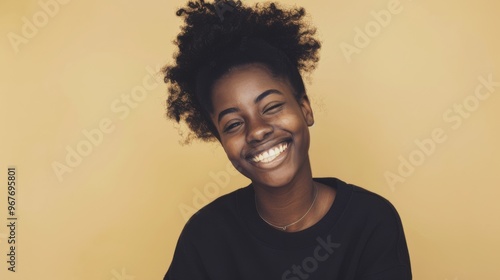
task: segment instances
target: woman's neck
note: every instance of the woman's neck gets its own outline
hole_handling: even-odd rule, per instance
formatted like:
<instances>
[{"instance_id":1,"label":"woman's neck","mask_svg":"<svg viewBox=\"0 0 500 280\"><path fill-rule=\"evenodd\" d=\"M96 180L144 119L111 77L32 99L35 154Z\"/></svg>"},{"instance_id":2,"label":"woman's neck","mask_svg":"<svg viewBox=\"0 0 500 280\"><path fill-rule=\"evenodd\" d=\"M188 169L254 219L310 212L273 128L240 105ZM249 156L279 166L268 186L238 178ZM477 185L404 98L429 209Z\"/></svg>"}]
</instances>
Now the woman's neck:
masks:
<instances>
[{"instance_id":1,"label":"woman's neck","mask_svg":"<svg viewBox=\"0 0 500 280\"><path fill-rule=\"evenodd\" d=\"M313 217L312 212L314 213L316 201L319 196L319 191L318 183L313 181L310 168L304 169L291 182L283 186L266 186L261 184L253 183L255 192L255 198L256 208L259 214L264 221L274 227L286 231L297 231L302 229L312 221L309 216Z\"/></svg>"}]
</instances>

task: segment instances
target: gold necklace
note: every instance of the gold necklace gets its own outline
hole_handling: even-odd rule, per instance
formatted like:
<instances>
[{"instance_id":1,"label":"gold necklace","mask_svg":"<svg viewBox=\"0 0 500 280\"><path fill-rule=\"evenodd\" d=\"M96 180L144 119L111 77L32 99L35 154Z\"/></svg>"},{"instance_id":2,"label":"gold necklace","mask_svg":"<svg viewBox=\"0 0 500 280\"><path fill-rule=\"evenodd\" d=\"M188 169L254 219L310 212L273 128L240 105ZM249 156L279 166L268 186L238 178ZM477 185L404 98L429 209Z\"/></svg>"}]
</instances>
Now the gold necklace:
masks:
<instances>
[{"instance_id":1,"label":"gold necklace","mask_svg":"<svg viewBox=\"0 0 500 280\"><path fill-rule=\"evenodd\" d=\"M313 185L315 188L315 193L313 201L311 205L307 211L301 218L294 222L284 226L279 226L269 222L261 216L256 206L256 208L257 212L260 218L265 222L271 226L282 230L285 231L290 226L294 225L298 223L304 218L305 218L310 211L313 207L314 205L318 194L318 190L317 186L313 184ZM255 197L255 202L257 206L256 196Z\"/></svg>"}]
</instances>

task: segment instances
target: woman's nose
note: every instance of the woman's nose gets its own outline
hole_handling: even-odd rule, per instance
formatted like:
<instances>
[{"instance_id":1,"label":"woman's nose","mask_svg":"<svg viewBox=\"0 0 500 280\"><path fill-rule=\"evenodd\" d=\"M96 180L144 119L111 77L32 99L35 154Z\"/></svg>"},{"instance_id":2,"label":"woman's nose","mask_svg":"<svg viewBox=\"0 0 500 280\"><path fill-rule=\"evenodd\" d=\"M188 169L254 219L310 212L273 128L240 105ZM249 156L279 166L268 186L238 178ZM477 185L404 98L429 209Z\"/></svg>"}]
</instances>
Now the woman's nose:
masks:
<instances>
[{"instance_id":1,"label":"woman's nose","mask_svg":"<svg viewBox=\"0 0 500 280\"><path fill-rule=\"evenodd\" d=\"M247 143L258 142L259 142L266 139L273 131L273 126L261 118L256 118L251 120L247 120L247 133L246 137Z\"/></svg>"}]
</instances>

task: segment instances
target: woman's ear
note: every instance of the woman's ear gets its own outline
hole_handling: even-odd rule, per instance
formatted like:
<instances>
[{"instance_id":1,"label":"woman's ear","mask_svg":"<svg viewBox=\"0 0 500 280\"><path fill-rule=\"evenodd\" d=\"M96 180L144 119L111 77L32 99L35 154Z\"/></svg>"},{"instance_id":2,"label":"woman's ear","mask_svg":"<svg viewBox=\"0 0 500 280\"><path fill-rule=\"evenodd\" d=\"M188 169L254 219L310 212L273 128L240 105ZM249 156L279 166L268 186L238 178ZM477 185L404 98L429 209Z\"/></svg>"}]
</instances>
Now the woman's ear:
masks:
<instances>
[{"instance_id":1,"label":"woman's ear","mask_svg":"<svg viewBox=\"0 0 500 280\"><path fill-rule=\"evenodd\" d=\"M300 99L299 102L304 118L308 126L312 126L314 123L314 118L313 113L308 96L304 93Z\"/></svg>"}]
</instances>

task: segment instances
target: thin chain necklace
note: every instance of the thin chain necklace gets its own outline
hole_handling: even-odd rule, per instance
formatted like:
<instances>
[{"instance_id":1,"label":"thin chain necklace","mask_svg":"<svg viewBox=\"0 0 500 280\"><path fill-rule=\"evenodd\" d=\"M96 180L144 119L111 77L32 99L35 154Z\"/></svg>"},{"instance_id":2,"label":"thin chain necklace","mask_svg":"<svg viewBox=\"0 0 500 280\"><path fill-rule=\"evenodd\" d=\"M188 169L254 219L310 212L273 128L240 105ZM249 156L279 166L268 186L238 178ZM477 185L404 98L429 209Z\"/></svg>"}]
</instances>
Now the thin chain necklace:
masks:
<instances>
[{"instance_id":1,"label":"thin chain necklace","mask_svg":"<svg viewBox=\"0 0 500 280\"><path fill-rule=\"evenodd\" d=\"M301 218L294 222L284 226L279 226L269 222L261 216L261 215L258 210L259 209L256 209L259 216L262 220L271 226L283 230L281 231L286 231L287 228L298 223L304 218L305 218L310 211L313 207L316 201L317 196L318 194L318 190L317 186L313 184L313 185L315 188L315 193L313 201L311 205L307 211ZM256 195L255 198L255 202L257 205L256 199Z\"/></svg>"}]
</instances>

